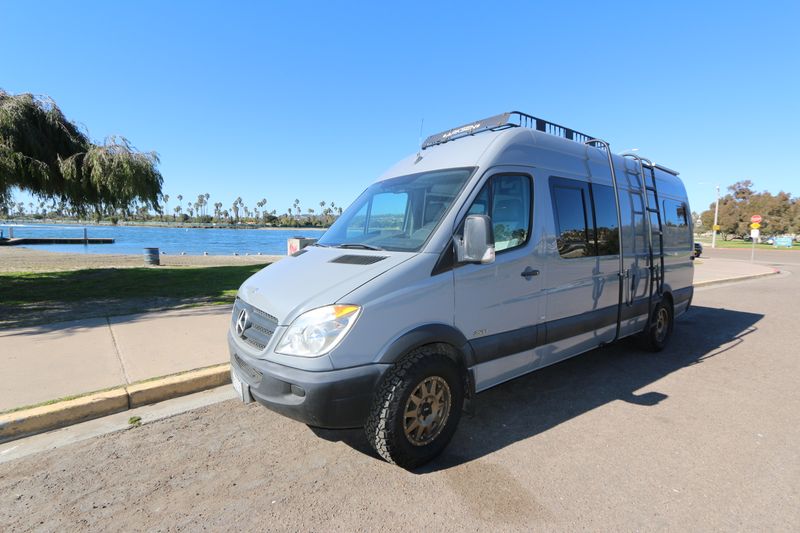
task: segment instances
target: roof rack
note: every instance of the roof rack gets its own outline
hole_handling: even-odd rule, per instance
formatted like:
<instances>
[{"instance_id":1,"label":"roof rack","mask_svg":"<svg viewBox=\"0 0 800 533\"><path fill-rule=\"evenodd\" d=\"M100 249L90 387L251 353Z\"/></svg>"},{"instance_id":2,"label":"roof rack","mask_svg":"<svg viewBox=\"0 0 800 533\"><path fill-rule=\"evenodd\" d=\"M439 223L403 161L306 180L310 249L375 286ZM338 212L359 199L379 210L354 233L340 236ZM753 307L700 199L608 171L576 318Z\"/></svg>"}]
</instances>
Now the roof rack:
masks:
<instances>
[{"instance_id":1,"label":"roof rack","mask_svg":"<svg viewBox=\"0 0 800 533\"><path fill-rule=\"evenodd\" d=\"M513 127L524 127L529 128L582 143L593 140L595 137L577 131L518 111L510 111L429 136L422 145L423 150L429 147L440 144L466 136L486 131L495 131Z\"/></svg>"},{"instance_id":2,"label":"roof rack","mask_svg":"<svg viewBox=\"0 0 800 533\"><path fill-rule=\"evenodd\" d=\"M423 143L421 147L422 150L440 144L485 131L495 131L515 127L523 127L532 129L598 148L604 150L608 150L608 145L595 137L519 111L510 111L429 136ZM652 164L653 167L678 177L678 172L658 164Z\"/></svg>"}]
</instances>

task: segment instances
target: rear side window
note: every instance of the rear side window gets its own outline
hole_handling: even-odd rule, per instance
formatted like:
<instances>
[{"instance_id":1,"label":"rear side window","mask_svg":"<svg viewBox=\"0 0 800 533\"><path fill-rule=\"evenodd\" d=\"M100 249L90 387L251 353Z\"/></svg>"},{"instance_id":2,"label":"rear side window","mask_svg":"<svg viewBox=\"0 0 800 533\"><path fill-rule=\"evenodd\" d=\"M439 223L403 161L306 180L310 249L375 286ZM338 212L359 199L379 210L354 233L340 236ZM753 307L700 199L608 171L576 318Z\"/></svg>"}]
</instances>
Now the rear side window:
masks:
<instances>
[{"instance_id":1,"label":"rear side window","mask_svg":"<svg viewBox=\"0 0 800 533\"><path fill-rule=\"evenodd\" d=\"M595 216L595 238L597 250L597 255L601 256L608 255L615 255L619 254L619 237L616 200L613 187L595 184L591 184L590 189L592 194Z\"/></svg>"},{"instance_id":2,"label":"rear side window","mask_svg":"<svg viewBox=\"0 0 800 533\"><path fill-rule=\"evenodd\" d=\"M489 215L492 220L495 239L495 251L499 252L519 247L525 244L528 240L530 232L532 197L531 179L527 176L519 175L498 175L492 177L484 186L469 209L468 214L482 214Z\"/></svg>"},{"instance_id":3,"label":"rear side window","mask_svg":"<svg viewBox=\"0 0 800 533\"><path fill-rule=\"evenodd\" d=\"M682 248L689 247L692 241L689 229L687 209L684 203L672 200L663 200L663 217L665 247L670 248Z\"/></svg>"},{"instance_id":4,"label":"rear side window","mask_svg":"<svg viewBox=\"0 0 800 533\"><path fill-rule=\"evenodd\" d=\"M567 259L594 256L619 255L619 235L617 219L617 207L613 187L595 184L578 180L551 177L550 182L557 235L557 246L560 256Z\"/></svg>"}]
</instances>

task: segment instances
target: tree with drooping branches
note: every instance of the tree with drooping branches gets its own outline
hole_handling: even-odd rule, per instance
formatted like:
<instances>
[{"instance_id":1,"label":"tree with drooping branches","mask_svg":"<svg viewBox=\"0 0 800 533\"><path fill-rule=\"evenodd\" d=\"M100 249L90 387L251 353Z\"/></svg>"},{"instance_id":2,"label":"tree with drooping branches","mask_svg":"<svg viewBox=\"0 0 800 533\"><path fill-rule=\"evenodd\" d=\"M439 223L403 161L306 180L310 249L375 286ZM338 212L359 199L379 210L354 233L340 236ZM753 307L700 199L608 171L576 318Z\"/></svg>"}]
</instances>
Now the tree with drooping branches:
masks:
<instances>
[{"instance_id":1,"label":"tree with drooping branches","mask_svg":"<svg viewBox=\"0 0 800 533\"><path fill-rule=\"evenodd\" d=\"M84 214L92 210L97 217L118 212L128 213L135 204L158 210L163 179L158 167L160 157L154 152L140 152L123 136L109 136L100 144L92 142L87 133L66 117L52 99L26 93L13 95L0 89L0 204L7 201L14 187L45 200L55 200L69 205L76 213Z\"/></svg>"}]
</instances>

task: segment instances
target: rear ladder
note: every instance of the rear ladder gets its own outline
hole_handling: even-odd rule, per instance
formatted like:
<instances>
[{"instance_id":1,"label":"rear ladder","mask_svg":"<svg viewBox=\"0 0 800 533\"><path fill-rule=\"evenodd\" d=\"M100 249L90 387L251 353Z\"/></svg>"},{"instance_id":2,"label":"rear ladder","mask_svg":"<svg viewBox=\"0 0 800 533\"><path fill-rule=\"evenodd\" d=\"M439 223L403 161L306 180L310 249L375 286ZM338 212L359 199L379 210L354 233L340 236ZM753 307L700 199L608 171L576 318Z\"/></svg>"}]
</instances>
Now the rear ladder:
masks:
<instances>
[{"instance_id":1,"label":"rear ladder","mask_svg":"<svg viewBox=\"0 0 800 533\"><path fill-rule=\"evenodd\" d=\"M610 169L616 208L617 224L619 247L618 277L619 287L615 336L612 342L615 342L619 338L621 326L621 316L623 300L623 290L625 274L624 269L623 244L623 238L618 184L610 146L607 142L600 139L590 139L583 142L586 146L600 147L606 151L608 162Z\"/></svg>"},{"instance_id":2,"label":"rear ladder","mask_svg":"<svg viewBox=\"0 0 800 533\"><path fill-rule=\"evenodd\" d=\"M663 226L655 172L655 164L635 154L626 153L623 157L635 159L639 165L639 174L643 197L644 213L636 212L634 214L643 214L646 221L649 265L648 314L646 329L649 327L653 309L654 295L663 295L664 273L664 255ZM653 237L654 233L658 236L658 267L655 262L656 256ZM645 168L649 170L652 186L647 183ZM657 231L653 227L653 214L657 222ZM650 201L650 192L652 192L654 206Z\"/></svg>"}]
</instances>

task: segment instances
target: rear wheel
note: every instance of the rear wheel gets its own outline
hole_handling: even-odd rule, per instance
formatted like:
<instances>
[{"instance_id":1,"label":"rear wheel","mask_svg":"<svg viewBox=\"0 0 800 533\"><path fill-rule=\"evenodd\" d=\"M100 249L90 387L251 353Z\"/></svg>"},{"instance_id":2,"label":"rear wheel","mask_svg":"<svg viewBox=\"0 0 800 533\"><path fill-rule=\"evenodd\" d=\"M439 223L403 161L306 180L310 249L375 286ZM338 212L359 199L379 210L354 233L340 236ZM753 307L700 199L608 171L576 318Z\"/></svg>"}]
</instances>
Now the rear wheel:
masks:
<instances>
[{"instance_id":1,"label":"rear wheel","mask_svg":"<svg viewBox=\"0 0 800 533\"><path fill-rule=\"evenodd\" d=\"M646 348L654 352L658 352L664 349L673 330L673 311L669 301L663 298L655 307L652 314L648 328L643 333L643 340Z\"/></svg>"},{"instance_id":2,"label":"rear wheel","mask_svg":"<svg viewBox=\"0 0 800 533\"><path fill-rule=\"evenodd\" d=\"M452 438L460 418L464 397L463 386L458 369L453 361L434 345L419 348L411 352L388 372L378 389L365 429L367 439L379 455L389 462L405 468L414 468L430 460L440 453Z\"/></svg>"}]
</instances>

